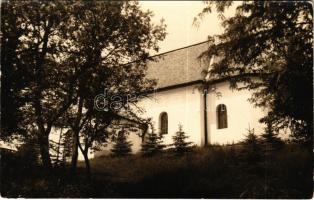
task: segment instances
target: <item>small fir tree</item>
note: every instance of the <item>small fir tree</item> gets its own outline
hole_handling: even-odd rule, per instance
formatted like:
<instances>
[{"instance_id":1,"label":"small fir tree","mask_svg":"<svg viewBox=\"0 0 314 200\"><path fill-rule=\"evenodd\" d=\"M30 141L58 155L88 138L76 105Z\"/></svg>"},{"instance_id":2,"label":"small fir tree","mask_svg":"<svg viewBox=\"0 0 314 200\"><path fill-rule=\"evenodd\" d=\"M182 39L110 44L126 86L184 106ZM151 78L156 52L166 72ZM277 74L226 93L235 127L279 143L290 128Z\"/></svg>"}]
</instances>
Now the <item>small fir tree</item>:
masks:
<instances>
[{"instance_id":1,"label":"small fir tree","mask_svg":"<svg viewBox=\"0 0 314 200\"><path fill-rule=\"evenodd\" d=\"M114 156L121 157L129 155L132 151L131 147L132 145L132 143L131 142L127 140L126 133L124 130L120 130L122 131L119 131L117 137L114 142L113 149L112 147L111 151Z\"/></svg>"},{"instance_id":2,"label":"small fir tree","mask_svg":"<svg viewBox=\"0 0 314 200\"><path fill-rule=\"evenodd\" d=\"M183 130L183 126L181 125L179 125L179 131L176 132L175 136L172 137L174 142L173 144L176 154L181 155L191 150L193 142L187 142L186 140L188 137L184 131Z\"/></svg>"},{"instance_id":3,"label":"small fir tree","mask_svg":"<svg viewBox=\"0 0 314 200\"><path fill-rule=\"evenodd\" d=\"M263 151L266 156L270 154L274 151L280 149L284 144L284 142L278 137L278 133L275 133L273 130L272 125L270 121L267 121L266 126L264 130L265 132L261 135L261 139L263 144Z\"/></svg>"},{"instance_id":4,"label":"small fir tree","mask_svg":"<svg viewBox=\"0 0 314 200\"><path fill-rule=\"evenodd\" d=\"M141 151L143 156L151 156L161 152L165 147L165 145L161 143L163 143L162 138L163 138L162 135L159 135L155 133L154 128L153 131L146 136L144 143L142 143L141 147Z\"/></svg>"},{"instance_id":5,"label":"small fir tree","mask_svg":"<svg viewBox=\"0 0 314 200\"><path fill-rule=\"evenodd\" d=\"M243 144L243 148L241 152L242 158L246 161L250 163L254 163L258 162L261 158L261 144L260 140L256 134L255 135L254 129L250 129L249 127L248 132L248 133L242 144Z\"/></svg>"}]
</instances>

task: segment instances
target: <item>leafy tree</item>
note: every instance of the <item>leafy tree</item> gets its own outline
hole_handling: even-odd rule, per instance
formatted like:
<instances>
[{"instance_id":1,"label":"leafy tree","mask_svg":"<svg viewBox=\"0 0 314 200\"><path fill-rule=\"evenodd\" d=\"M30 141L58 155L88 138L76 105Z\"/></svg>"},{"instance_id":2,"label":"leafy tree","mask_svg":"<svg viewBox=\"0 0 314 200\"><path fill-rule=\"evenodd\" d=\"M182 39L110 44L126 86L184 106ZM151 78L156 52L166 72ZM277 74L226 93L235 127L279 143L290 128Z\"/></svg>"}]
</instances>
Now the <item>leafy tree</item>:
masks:
<instances>
[{"instance_id":1,"label":"leafy tree","mask_svg":"<svg viewBox=\"0 0 314 200\"><path fill-rule=\"evenodd\" d=\"M222 21L224 31L221 35L209 36L210 46L203 56L209 58L216 57L216 58L209 72L210 77L216 78L229 77L231 88L255 90L251 100L258 106L270 108L269 114L260 121L262 122L271 121L272 127L275 131L285 128L289 128L293 131L294 136L308 142L312 140L312 131L313 127L312 116L312 112L313 108L312 103L313 92L312 87L313 75L312 71L313 61L313 15L312 4L306 1L300 2L251 1L246 1L239 3L236 7L236 12L235 16L228 18L224 17L224 11L234 3L230 1L205 1L205 7L196 20L196 22L205 15L216 8Z\"/></svg>"},{"instance_id":2,"label":"leafy tree","mask_svg":"<svg viewBox=\"0 0 314 200\"><path fill-rule=\"evenodd\" d=\"M3 4L1 7L1 11L2 15L1 20L1 62L2 66L1 73L1 140L9 140L14 134L21 133L23 129L18 121L21 121L23 116L21 112L18 108L24 103L22 96L19 95L20 90L27 84L27 77L22 74L26 71L15 67L18 63L17 51L20 44L19 37L25 32L18 24L23 22L18 22L17 20L19 9L16 5L11 5ZM10 12L15 13L10 15L6 12ZM17 13L12 12L17 9Z\"/></svg>"},{"instance_id":3,"label":"leafy tree","mask_svg":"<svg viewBox=\"0 0 314 200\"><path fill-rule=\"evenodd\" d=\"M173 143L175 150L176 154L181 155L191 150L191 144L192 146L193 142L187 142L186 139L189 138L183 130L183 126L181 125L179 125L179 129L173 137L172 136L174 143Z\"/></svg>"},{"instance_id":4,"label":"leafy tree","mask_svg":"<svg viewBox=\"0 0 314 200\"><path fill-rule=\"evenodd\" d=\"M75 168L78 154L78 148L83 149L79 146L85 146L83 156L95 142L102 142L108 133L105 129L110 125L112 121L120 119L121 115L124 117L134 116L136 112L128 107L132 104L135 105L140 98L130 98L135 94L152 89L154 82L145 78L146 63L148 59L150 49L158 50L157 42L165 37L164 29L164 25L154 25L150 23L150 18L153 13L141 11L138 2L106 2L92 1L87 3L81 4L81 12L75 16L75 20L80 24L85 24L85 26L74 31L81 37L72 34L73 40L73 49L72 55L75 60L79 54L80 60L76 65L85 71L81 79L78 80L77 91L77 105L68 110L68 121L70 126L73 131L73 142L72 167ZM108 107L100 111L95 109L95 96L105 93ZM82 137L84 141L89 140L89 142L82 145L79 143ZM91 126L98 130L92 131L85 131Z\"/></svg>"},{"instance_id":5,"label":"leafy tree","mask_svg":"<svg viewBox=\"0 0 314 200\"><path fill-rule=\"evenodd\" d=\"M78 142L78 146L84 158L87 176L90 177L91 173L90 163L89 160L88 155L90 151L96 151L100 149L101 149L101 147L106 145L109 138L110 134L107 128L110 124L109 122L105 123L101 121L96 119L97 120L89 120L84 126L81 131L81 135L80 136L82 142Z\"/></svg>"},{"instance_id":6,"label":"leafy tree","mask_svg":"<svg viewBox=\"0 0 314 200\"><path fill-rule=\"evenodd\" d=\"M36 129L42 162L47 168L51 168L50 147L49 136L52 129L65 126L72 129L72 167L76 167L81 132L88 121L97 119L108 124L115 118L115 113L122 112L122 108L126 108L127 95L147 90L152 87L153 82L144 78L146 68L145 64L148 59L150 50L158 50L157 43L165 37L164 25L153 25L150 20L152 13L141 11L138 2L122 2L78 1L74 3L68 1L28 2L6 1L2 5L1 25L2 45L1 57L5 60L1 72L5 80L3 87L5 91L1 99L14 99L19 102L12 101L5 103L1 103L1 110L8 119L16 119L16 121L4 120L4 128L8 136L17 134L19 128ZM94 108L94 97L103 92L105 88L109 88L110 105L115 108L109 111L97 112ZM110 98L116 95L123 97L117 102ZM136 97L129 102L134 104L138 101ZM140 60L134 64L124 64L136 60Z\"/></svg>"},{"instance_id":7,"label":"leafy tree","mask_svg":"<svg viewBox=\"0 0 314 200\"><path fill-rule=\"evenodd\" d=\"M152 131L146 135L144 141L141 145L141 151L143 156L151 156L161 152L165 147L162 140L162 135L160 135L156 134L154 129L152 125Z\"/></svg>"},{"instance_id":8,"label":"leafy tree","mask_svg":"<svg viewBox=\"0 0 314 200\"><path fill-rule=\"evenodd\" d=\"M70 2L57 1L40 3L41 2L27 2L7 1L2 4L2 12L1 19L6 22L2 25L1 33L4 40L10 42L10 37L14 36L13 40L16 42L13 46L5 42L6 45L2 46L3 57L6 61L1 70L2 74L12 82L3 86L2 89L12 91L16 98L17 103L10 103L8 108L12 107L14 113L24 116L18 117L15 126L22 127L28 131L34 129L37 136L43 165L50 169L51 165L51 160L49 152L49 136L52 128L59 118L74 100L66 95L73 85L69 84L70 77L73 71L66 67L60 58L65 56L63 51L59 46L64 42L64 38L58 37L61 30L66 28L70 22L68 20L66 11ZM7 101L10 97L10 93L6 93L1 97ZM1 104L1 110L6 105ZM10 134L17 134L13 130ZM8 125L5 121L4 128ZM10 77L16 77L11 80Z\"/></svg>"},{"instance_id":9,"label":"leafy tree","mask_svg":"<svg viewBox=\"0 0 314 200\"><path fill-rule=\"evenodd\" d=\"M114 156L119 156L117 157L125 156L129 155L132 151L131 147L132 145L132 143L128 141L127 140L127 135L125 130L121 130L120 132L119 130L117 137L114 142L113 148L111 150Z\"/></svg>"}]
</instances>

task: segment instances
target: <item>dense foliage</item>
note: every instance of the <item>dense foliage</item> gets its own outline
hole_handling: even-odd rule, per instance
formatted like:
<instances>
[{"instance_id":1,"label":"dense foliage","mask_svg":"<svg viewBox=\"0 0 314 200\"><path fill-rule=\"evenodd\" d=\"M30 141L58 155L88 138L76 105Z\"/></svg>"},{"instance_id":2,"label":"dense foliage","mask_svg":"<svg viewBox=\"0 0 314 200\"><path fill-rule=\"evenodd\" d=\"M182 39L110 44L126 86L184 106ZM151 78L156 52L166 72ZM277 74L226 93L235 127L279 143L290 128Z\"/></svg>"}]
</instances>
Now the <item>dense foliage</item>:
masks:
<instances>
[{"instance_id":1,"label":"dense foliage","mask_svg":"<svg viewBox=\"0 0 314 200\"><path fill-rule=\"evenodd\" d=\"M163 139L162 141L163 136L158 134L153 131L152 132L147 134L144 141L141 145L141 151L143 156L151 156L161 152L165 147L164 143L163 145Z\"/></svg>"},{"instance_id":2,"label":"dense foliage","mask_svg":"<svg viewBox=\"0 0 314 200\"><path fill-rule=\"evenodd\" d=\"M215 57L213 65L209 72L210 77L215 78L228 77L232 88L253 90L254 93L251 99L257 106L266 107L270 110L267 116L260 121L264 122L271 121L272 129L275 131L286 128L289 128L297 139L310 142L312 140L313 128L312 114L313 110L312 100L313 96L313 73L312 69L313 65L313 13L312 4L306 1L298 2L254 1L237 2L235 15L229 18L224 17L225 10L231 6L234 2L228 1L204 1L205 7L199 15L200 18L215 9L217 10L221 19L224 30L222 34L214 36L209 36L210 46L203 56L209 58ZM197 18L195 22L199 22Z\"/></svg>"},{"instance_id":3,"label":"dense foliage","mask_svg":"<svg viewBox=\"0 0 314 200\"><path fill-rule=\"evenodd\" d=\"M172 138L173 138L173 143L174 149L177 155L181 155L191 150L192 145L193 143L191 142L187 142L186 139L189 138L183 130L183 126L181 125L179 125L179 129Z\"/></svg>"},{"instance_id":4,"label":"dense foliage","mask_svg":"<svg viewBox=\"0 0 314 200\"><path fill-rule=\"evenodd\" d=\"M127 139L128 134L124 130L120 130L122 131L119 131L117 136L114 142L113 146L111 150L113 156L115 156L120 157L130 155L131 151L132 153L131 145L132 147L132 143L129 141Z\"/></svg>"},{"instance_id":5,"label":"dense foliage","mask_svg":"<svg viewBox=\"0 0 314 200\"><path fill-rule=\"evenodd\" d=\"M131 95L148 90L154 85L154 81L145 78L146 64L151 50L158 51L158 42L165 38L165 26L162 22L156 25L151 22L152 13L148 11L142 11L137 1L55 1L7 1L1 2L1 95L1 140L9 140L18 136L28 136L35 134L40 148L42 162L48 169L52 166L49 137L54 129L61 128L71 130L72 135L68 143L72 144L72 167L76 167L79 148L87 160L88 150L99 141L104 141L107 137L106 127L124 111L125 117L136 115L137 110L125 108L130 104L136 104L137 98L127 99ZM103 94L105 89L109 107L100 111L94 109L94 99L98 94ZM125 64L137 60L138 62L131 64ZM91 128L95 131L88 132Z\"/></svg>"}]
</instances>

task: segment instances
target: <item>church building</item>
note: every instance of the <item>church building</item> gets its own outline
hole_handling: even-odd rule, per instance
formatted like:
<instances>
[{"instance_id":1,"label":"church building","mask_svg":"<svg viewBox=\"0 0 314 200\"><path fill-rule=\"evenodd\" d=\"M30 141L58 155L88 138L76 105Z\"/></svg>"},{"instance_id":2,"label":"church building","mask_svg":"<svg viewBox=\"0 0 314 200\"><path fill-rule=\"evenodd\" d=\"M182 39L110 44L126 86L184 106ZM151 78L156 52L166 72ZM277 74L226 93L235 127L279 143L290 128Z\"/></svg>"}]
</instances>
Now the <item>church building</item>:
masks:
<instances>
[{"instance_id":1,"label":"church building","mask_svg":"<svg viewBox=\"0 0 314 200\"><path fill-rule=\"evenodd\" d=\"M239 91L230 89L228 80L222 79L214 79L207 84L211 77L206 77L206 72L210 67L210 63L198 58L208 47L208 42L203 42L153 56L158 61L152 61L148 62L147 77L157 80L156 90L150 94L149 98L144 98L138 103L138 107L143 109L142 117L151 118L155 130L158 134L162 134L164 143L169 144L173 143L172 137L179 130L179 125L183 125L183 130L189 136L188 140L199 146L203 146L207 144L229 144L238 142L244 139L248 129L254 128L256 135L263 131L263 124L259 123L259 119L266 113L260 108L254 107L254 105L247 100L251 97L251 92L243 90ZM142 139L138 134L130 133L128 139L133 143L132 147L133 153L139 152L141 147Z\"/></svg>"}]
</instances>

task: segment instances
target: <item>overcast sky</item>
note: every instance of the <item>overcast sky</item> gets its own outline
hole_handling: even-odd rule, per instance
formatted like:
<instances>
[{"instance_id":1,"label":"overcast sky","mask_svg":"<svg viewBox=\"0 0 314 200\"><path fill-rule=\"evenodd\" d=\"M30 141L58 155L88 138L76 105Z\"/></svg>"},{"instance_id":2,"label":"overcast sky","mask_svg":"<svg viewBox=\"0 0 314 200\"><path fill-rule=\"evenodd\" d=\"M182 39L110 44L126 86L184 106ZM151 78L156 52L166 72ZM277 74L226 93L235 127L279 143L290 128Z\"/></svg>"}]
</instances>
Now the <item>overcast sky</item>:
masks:
<instances>
[{"instance_id":1,"label":"overcast sky","mask_svg":"<svg viewBox=\"0 0 314 200\"><path fill-rule=\"evenodd\" d=\"M221 33L223 29L220 25L220 22L218 18L216 13L212 13L206 16L203 20L198 28L192 25L193 20L196 15L200 12L204 6L203 1L139 1L144 11L148 9L154 12L153 22L158 23L162 17L167 25L167 35L165 40L160 43L160 49L159 53L168 51L190 45L200 42L206 41L208 35L211 35ZM226 14L226 16L230 16L234 14L234 6L230 8Z\"/></svg>"}]
</instances>

